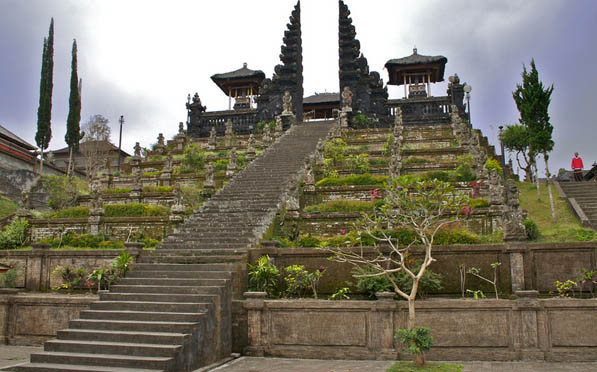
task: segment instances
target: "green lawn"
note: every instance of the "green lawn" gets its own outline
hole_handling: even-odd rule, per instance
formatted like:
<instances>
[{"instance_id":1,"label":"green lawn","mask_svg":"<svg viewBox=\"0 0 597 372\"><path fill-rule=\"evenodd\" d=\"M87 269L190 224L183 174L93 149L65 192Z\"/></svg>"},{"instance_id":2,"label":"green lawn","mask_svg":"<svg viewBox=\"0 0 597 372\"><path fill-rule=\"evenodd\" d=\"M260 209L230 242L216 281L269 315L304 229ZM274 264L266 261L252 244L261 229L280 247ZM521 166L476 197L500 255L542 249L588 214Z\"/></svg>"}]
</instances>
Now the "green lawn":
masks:
<instances>
[{"instance_id":1,"label":"green lawn","mask_svg":"<svg viewBox=\"0 0 597 372\"><path fill-rule=\"evenodd\" d=\"M553 195L556 213L556 224L552 224L552 219L547 184L540 184L540 200L537 200L537 196L536 185L526 182L519 182L517 185L520 192L520 198L521 208L528 212L528 217L534 221L537 225L540 233L539 242L557 242L587 240L583 238L583 232L588 230L583 228L565 200L561 199L559 194L554 186L551 187Z\"/></svg>"},{"instance_id":2,"label":"green lawn","mask_svg":"<svg viewBox=\"0 0 597 372\"><path fill-rule=\"evenodd\" d=\"M463 366L459 364L439 363L431 362L427 362L424 367L420 367L416 366L411 362L404 361L400 361L393 364L386 372L458 372L463 370Z\"/></svg>"}]
</instances>

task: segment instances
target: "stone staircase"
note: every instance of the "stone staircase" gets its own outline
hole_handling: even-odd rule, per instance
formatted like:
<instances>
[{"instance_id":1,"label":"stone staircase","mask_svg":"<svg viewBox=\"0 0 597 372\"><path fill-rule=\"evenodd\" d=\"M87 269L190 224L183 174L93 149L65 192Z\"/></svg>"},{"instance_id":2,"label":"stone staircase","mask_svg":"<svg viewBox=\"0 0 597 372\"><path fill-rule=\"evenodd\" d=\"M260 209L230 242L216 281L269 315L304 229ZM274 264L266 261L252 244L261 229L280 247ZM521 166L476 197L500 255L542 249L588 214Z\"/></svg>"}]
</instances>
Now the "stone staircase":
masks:
<instances>
[{"instance_id":1,"label":"stone staircase","mask_svg":"<svg viewBox=\"0 0 597 372\"><path fill-rule=\"evenodd\" d=\"M567 198L570 204L581 221L583 226L595 229L597 229L597 182L560 182L559 187L564 194L562 196Z\"/></svg>"},{"instance_id":2,"label":"stone staircase","mask_svg":"<svg viewBox=\"0 0 597 372\"><path fill-rule=\"evenodd\" d=\"M229 356L231 351L231 298L243 294L246 271L247 251L261 236L273 220L292 186L296 186L306 156L314 151L318 140L326 136L333 125L333 121L296 125L288 131L272 146L232 179L181 227L178 232L168 237L156 251L143 253L127 277L111 287L110 293L101 293L99 302L93 303L88 311L82 311L79 319L71 321L68 329L59 331L56 339L46 342L43 352L32 354L30 363L17 367L15 371L51 371L138 372L161 371L186 372Z\"/></svg>"}]
</instances>

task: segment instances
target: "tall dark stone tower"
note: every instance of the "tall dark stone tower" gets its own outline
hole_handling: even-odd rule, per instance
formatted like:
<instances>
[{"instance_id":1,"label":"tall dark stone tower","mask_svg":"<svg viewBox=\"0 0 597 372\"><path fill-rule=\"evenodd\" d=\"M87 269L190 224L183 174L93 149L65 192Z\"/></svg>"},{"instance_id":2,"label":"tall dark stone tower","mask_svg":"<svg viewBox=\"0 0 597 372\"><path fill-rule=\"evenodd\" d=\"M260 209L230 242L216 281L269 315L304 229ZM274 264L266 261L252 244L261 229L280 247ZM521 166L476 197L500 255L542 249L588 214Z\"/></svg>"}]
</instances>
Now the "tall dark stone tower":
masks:
<instances>
[{"instance_id":1,"label":"tall dark stone tower","mask_svg":"<svg viewBox=\"0 0 597 372\"><path fill-rule=\"evenodd\" d=\"M262 84L261 91L261 96L257 99L261 120L270 120L282 111L282 103L281 98L285 91L289 91L292 96L292 102L295 114L299 123L303 120L303 71L302 48L301 17L300 0L299 0L292 11L286 31L284 32L283 43L281 50L280 59L283 64L277 65L272 79L265 79Z\"/></svg>"},{"instance_id":2,"label":"tall dark stone tower","mask_svg":"<svg viewBox=\"0 0 597 372\"><path fill-rule=\"evenodd\" d=\"M340 93L347 85L353 93L353 98L352 105L353 111L364 113L381 121L385 120L387 116L387 110L385 106L388 98L387 89L383 86L383 82L378 72L370 72L367 60L360 52L360 43L356 38L356 31L352 23L349 9L342 0L339 0L339 69Z\"/></svg>"}]
</instances>

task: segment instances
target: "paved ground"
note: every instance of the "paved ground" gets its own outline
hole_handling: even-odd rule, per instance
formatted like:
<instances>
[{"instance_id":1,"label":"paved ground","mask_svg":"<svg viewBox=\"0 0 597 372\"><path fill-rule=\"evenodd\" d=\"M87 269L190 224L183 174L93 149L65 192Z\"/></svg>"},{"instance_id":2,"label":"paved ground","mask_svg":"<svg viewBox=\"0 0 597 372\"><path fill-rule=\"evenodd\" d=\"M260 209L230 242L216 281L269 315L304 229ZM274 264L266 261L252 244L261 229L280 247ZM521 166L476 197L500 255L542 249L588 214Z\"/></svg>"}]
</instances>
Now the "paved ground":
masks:
<instances>
[{"instance_id":1,"label":"paved ground","mask_svg":"<svg viewBox=\"0 0 597 372\"><path fill-rule=\"evenodd\" d=\"M386 361L365 361L292 359L241 357L221 366L209 370L215 372L384 372L393 363ZM463 372L597 372L597 362L577 363L515 362L460 362L464 367ZM27 362L31 353L41 351L43 347L8 346L0 344L0 370L5 370L4 368Z\"/></svg>"},{"instance_id":2,"label":"paved ground","mask_svg":"<svg viewBox=\"0 0 597 372\"><path fill-rule=\"evenodd\" d=\"M316 360L269 358L241 357L222 366L209 370L215 372L384 372L393 363L386 361L356 361ZM464 367L463 372L593 372L597 371L597 362L585 363L561 363L527 362L460 362Z\"/></svg>"}]
</instances>

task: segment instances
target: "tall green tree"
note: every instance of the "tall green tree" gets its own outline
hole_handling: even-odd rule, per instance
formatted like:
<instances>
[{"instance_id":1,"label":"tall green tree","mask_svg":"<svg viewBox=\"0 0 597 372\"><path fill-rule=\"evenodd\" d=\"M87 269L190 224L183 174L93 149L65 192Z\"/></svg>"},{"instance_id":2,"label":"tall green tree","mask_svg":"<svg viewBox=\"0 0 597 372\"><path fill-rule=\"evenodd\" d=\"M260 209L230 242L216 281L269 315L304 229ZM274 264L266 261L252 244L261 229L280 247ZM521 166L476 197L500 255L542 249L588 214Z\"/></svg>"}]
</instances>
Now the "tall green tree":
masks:
<instances>
[{"instance_id":1,"label":"tall green tree","mask_svg":"<svg viewBox=\"0 0 597 372\"><path fill-rule=\"evenodd\" d=\"M38 112L37 130L35 138L37 145L41 151L40 168L40 175L43 171L43 152L48 148L51 137L51 116L52 102L53 80L53 66L54 44L54 21L52 17L50 25L48 37L44 39L42 57L42 63L40 85L40 94Z\"/></svg>"},{"instance_id":2,"label":"tall green tree","mask_svg":"<svg viewBox=\"0 0 597 372\"><path fill-rule=\"evenodd\" d=\"M80 90L77 67L77 48L76 39L74 39L72 47L71 78L70 83L69 111L67 119L67 130L65 136L65 141L68 145L69 149L68 176L72 176L72 167L73 156L78 150L80 141L82 137L80 131L81 109L81 101Z\"/></svg>"},{"instance_id":3,"label":"tall green tree","mask_svg":"<svg viewBox=\"0 0 597 372\"><path fill-rule=\"evenodd\" d=\"M517 84L516 90L512 94L520 115L520 123L527 128L528 134L528 150L529 156L533 161L533 165L537 176L537 170L536 157L542 155L544 159L546 175L549 181L550 176L548 164L549 154L553 149L554 143L552 137L553 127L550 122L550 118L548 110L553 90L553 85L545 87L539 78L534 59L532 59L530 65L530 72L523 64L522 80L522 84ZM555 212L553 206L553 200L550 183L548 181L548 187L550 199L552 206L552 216L555 223ZM540 201L538 177L536 177L537 188L537 196Z\"/></svg>"}]
</instances>

